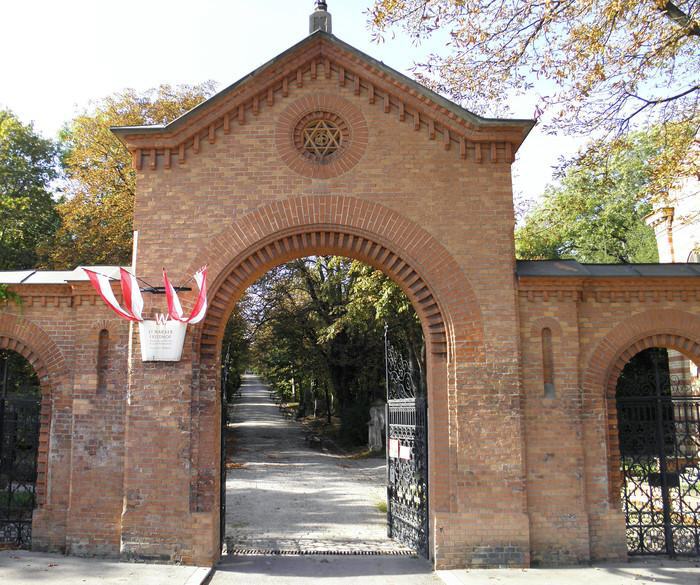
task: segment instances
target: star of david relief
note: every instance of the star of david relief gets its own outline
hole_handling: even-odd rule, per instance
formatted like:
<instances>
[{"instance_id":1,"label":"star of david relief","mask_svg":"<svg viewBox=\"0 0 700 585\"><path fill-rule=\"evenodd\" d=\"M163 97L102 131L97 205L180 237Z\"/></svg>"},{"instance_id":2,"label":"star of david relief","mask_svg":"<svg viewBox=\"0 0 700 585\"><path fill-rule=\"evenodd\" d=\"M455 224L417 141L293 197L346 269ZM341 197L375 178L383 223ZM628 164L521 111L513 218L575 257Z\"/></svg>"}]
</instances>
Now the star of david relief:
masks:
<instances>
[{"instance_id":1,"label":"star of david relief","mask_svg":"<svg viewBox=\"0 0 700 585\"><path fill-rule=\"evenodd\" d=\"M348 171L359 162L367 144L368 130L366 122L361 112L354 105L334 95L322 94L315 94L300 98L288 106L279 121L275 134L277 146L282 160L294 171L304 176L319 178L328 178L338 176Z\"/></svg>"},{"instance_id":2,"label":"star of david relief","mask_svg":"<svg viewBox=\"0 0 700 585\"><path fill-rule=\"evenodd\" d=\"M302 133L303 148L306 153L316 159L321 160L335 153L341 148L342 140L342 134L340 129L334 123L327 120L313 120L304 127Z\"/></svg>"},{"instance_id":3,"label":"star of david relief","mask_svg":"<svg viewBox=\"0 0 700 585\"><path fill-rule=\"evenodd\" d=\"M307 161L316 165L328 165L345 154L351 142L351 134L350 129L346 121L336 113L331 111L316 110L311 112L299 119L294 128L292 139L297 152Z\"/></svg>"}]
</instances>

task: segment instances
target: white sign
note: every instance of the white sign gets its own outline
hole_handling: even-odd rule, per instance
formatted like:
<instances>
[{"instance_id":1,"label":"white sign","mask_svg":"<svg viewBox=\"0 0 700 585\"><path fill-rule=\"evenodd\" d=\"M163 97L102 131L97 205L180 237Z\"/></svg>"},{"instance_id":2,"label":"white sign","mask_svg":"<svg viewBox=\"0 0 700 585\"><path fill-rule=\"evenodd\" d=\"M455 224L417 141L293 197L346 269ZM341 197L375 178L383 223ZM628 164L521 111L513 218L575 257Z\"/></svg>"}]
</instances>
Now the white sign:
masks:
<instances>
[{"instance_id":1,"label":"white sign","mask_svg":"<svg viewBox=\"0 0 700 585\"><path fill-rule=\"evenodd\" d=\"M389 439L389 457L394 458L399 458L400 443L399 439Z\"/></svg>"},{"instance_id":2,"label":"white sign","mask_svg":"<svg viewBox=\"0 0 700 585\"><path fill-rule=\"evenodd\" d=\"M138 323L140 339L142 361L164 361L175 362L181 359L187 324L179 321L168 320L161 315L158 320L147 320Z\"/></svg>"}]
</instances>

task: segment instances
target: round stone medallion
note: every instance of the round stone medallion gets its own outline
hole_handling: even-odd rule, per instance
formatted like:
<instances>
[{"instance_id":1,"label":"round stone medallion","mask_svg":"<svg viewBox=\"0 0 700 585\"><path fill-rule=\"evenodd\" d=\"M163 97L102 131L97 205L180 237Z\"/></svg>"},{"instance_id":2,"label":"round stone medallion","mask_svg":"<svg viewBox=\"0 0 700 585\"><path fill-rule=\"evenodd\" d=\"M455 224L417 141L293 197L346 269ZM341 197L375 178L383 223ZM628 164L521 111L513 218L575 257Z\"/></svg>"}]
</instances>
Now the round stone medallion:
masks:
<instances>
[{"instance_id":1,"label":"round stone medallion","mask_svg":"<svg viewBox=\"0 0 700 585\"><path fill-rule=\"evenodd\" d=\"M363 154L367 144L367 125L363 115L354 105L340 97L331 95L316 95L302 98L291 104L280 116L276 133L276 142L280 156L287 165L299 174L314 178L330 178L343 174L355 166Z\"/></svg>"}]
</instances>

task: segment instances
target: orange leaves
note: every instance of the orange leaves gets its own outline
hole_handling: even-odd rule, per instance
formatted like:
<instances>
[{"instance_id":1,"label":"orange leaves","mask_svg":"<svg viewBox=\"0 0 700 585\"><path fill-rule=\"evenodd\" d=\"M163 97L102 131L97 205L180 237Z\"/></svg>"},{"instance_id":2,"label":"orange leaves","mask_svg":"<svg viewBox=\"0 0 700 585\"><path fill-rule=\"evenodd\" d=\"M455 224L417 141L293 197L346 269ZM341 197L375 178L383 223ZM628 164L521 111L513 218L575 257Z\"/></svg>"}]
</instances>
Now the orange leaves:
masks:
<instances>
[{"instance_id":1,"label":"orange leaves","mask_svg":"<svg viewBox=\"0 0 700 585\"><path fill-rule=\"evenodd\" d=\"M546 95L551 129L591 133L625 131L633 119L635 124L691 120L698 112L699 93L694 88L700 77L700 46L698 42L700 5L690 0L642 2L638 0L514 0L458 2L454 0L375 0L374 9L382 12L382 27L400 26L413 37L444 29L448 32L452 43L441 52L428 57L416 67L420 80L478 113L493 114L494 104L534 89ZM640 100L628 88L634 88L642 93Z\"/></svg>"}]
</instances>

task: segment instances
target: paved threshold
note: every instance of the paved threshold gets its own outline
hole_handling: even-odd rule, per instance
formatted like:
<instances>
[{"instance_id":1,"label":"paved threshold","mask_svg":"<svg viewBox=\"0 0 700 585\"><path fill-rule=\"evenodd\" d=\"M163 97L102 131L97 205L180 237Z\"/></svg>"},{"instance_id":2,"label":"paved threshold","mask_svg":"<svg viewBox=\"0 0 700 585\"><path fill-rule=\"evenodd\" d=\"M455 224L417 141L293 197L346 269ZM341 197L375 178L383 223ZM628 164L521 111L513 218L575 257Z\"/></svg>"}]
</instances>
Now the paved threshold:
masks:
<instances>
[{"instance_id":1,"label":"paved threshold","mask_svg":"<svg viewBox=\"0 0 700 585\"><path fill-rule=\"evenodd\" d=\"M309 585L309 583L335 584L390 585L439 585L443 583L432 570L429 562L416 557L373 555L362 555L346 556L342 555L280 556L235 555L224 558L217 566L210 582L211 585Z\"/></svg>"},{"instance_id":2,"label":"paved threshold","mask_svg":"<svg viewBox=\"0 0 700 585\"><path fill-rule=\"evenodd\" d=\"M113 560L74 557L57 554L22 551L0 551L0 584L5 585L94 585L201 585L209 576L212 568L175 565L131 563L120 562Z\"/></svg>"}]
</instances>

